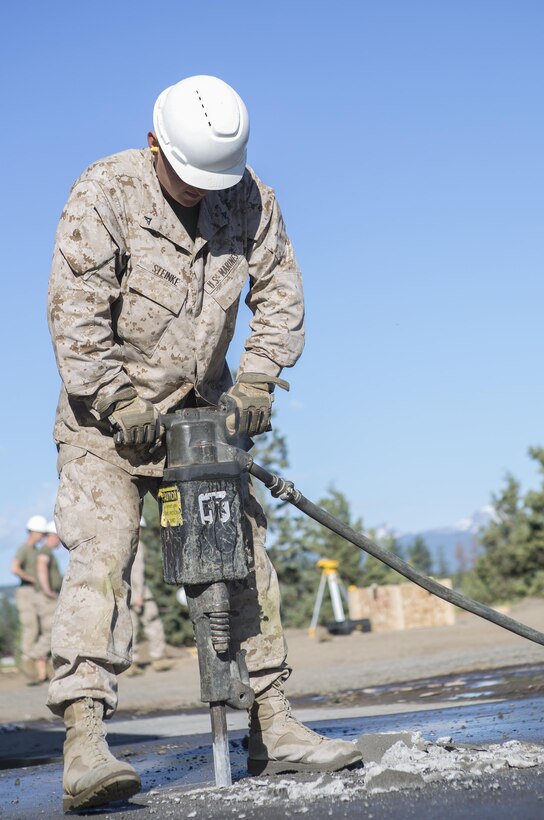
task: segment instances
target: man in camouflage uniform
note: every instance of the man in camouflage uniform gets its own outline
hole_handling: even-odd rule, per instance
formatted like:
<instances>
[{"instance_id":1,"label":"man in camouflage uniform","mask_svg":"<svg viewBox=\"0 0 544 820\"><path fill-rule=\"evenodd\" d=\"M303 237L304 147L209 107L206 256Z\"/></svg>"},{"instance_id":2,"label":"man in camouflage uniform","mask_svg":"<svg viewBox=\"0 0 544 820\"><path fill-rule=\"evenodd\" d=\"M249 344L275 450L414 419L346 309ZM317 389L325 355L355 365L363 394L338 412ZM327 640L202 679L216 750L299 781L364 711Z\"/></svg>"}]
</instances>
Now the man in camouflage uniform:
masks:
<instances>
[{"instance_id":1,"label":"man in camouflage uniform","mask_svg":"<svg viewBox=\"0 0 544 820\"><path fill-rule=\"evenodd\" d=\"M253 436L268 430L274 386L283 367L293 366L303 348L303 303L300 274L274 194L245 164L249 128L246 108L236 92L217 78L203 76L184 80L161 93L154 108L154 131L148 133L148 149L126 151L96 162L75 182L58 227L49 291L49 322L62 384L54 431L58 445L60 482L55 513L58 535L71 552L53 628L53 659L56 672L50 685L48 705L64 718L68 733L65 745L64 806L68 809L99 805L134 794L140 779L130 765L116 761L107 748L101 719L112 716L117 704L117 674L130 666L132 632L128 601L131 562L137 549L142 500L147 491L157 492L164 465L164 448L157 446L157 414L201 403L216 404L225 391L235 401L238 430ZM322 739L292 718L282 687L289 671L280 616L277 578L265 550L266 521L261 508L248 488L245 507L253 535L253 573L233 602L232 638L244 648L256 701L250 719L249 768L254 771L339 769L361 757L352 743ZM241 290L249 280L250 332L234 386L225 358L234 330ZM123 443L114 444L114 429Z\"/></svg>"},{"instance_id":2,"label":"man in camouflage uniform","mask_svg":"<svg viewBox=\"0 0 544 820\"><path fill-rule=\"evenodd\" d=\"M27 539L18 549L11 563L11 572L21 580L16 592L16 602L20 626L20 645L22 670L27 677L34 681L36 674L36 665L32 655L32 650L38 639L40 631L40 625L38 612L37 585L37 567L38 545L43 540L47 525L47 521L43 515L34 515L27 521Z\"/></svg>"},{"instance_id":3,"label":"man in camouflage uniform","mask_svg":"<svg viewBox=\"0 0 544 820\"><path fill-rule=\"evenodd\" d=\"M47 524L44 544L38 549L36 564L37 583L36 588L36 605L39 622L39 636L31 651L31 657L35 660L37 669L37 679L34 683L44 683L47 679L47 663L51 653L51 637L52 625L58 597L62 584L62 576L54 553L61 543L56 532L55 522L51 521Z\"/></svg>"}]
</instances>

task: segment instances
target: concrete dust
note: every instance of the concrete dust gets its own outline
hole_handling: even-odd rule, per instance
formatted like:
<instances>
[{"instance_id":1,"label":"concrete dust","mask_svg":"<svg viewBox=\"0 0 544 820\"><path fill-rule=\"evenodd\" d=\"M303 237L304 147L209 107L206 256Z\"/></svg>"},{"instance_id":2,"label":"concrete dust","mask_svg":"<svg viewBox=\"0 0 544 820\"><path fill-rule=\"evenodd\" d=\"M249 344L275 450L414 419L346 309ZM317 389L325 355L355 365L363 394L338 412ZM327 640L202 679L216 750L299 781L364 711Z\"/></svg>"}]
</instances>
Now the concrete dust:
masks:
<instances>
[{"instance_id":1,"label":"concrete dust","mask_svg":"<svg viewBox=\"0 0 544 820\"><path fill-rule=\"evenodd\" d=\"M544 746L512 740L507 742L472 746L453 743L450 737L439 738L435 743L425 739L420 732L363 734L357 741L365 757L364 766L340 773L281 776L242 779L227 789L208 786L189 790L174 789L148 793L150 808L154 806L154 797L158 797L163 811L180 804L187 810L187 817L199 815L198 807L216 802L224 806L225 812L250 810L255 807L288 806L292 814L304 814L314 802L326 799L348 803L374 794L420 789L429 784L441 783L472 790L484 778L505 770L534 768L544 765ZM499 782L492 782L487 786L492 789L500 789Z\"/></svg>"},{"instance_id":2,"label":"concrete dust","mask_svg":"<svg viewBox=\"0 0 544 820\"><path fill-rule=\"evenodd\" d=\"M487 744L475 747L453 743L451 738L440 738L434 743L424 739L420 733L416 731L408 742L397 740L386 750L379 761L367 761L364 771L364 788L371 793L392 791L404 788L418 788L427 783L439 782L470 781L502 770L531 768L544 764L544 746L512 740L501 744Z\"/></svg>"},{"instance_id":3,"label":"concrete dust","mask_svg":"<svg viewBox=\"0 0 544 820\"><path fill-rule=\"evenodd\" d=\"M500 789L500 783L488 778L502 771L533 768L544 765L544 747L536 744L511 741L473 746L454 744L450 738L441 738L435 742L427 741L420 732L400 733L392 732L361 736L358 742L368 755L363 767L349 771L317 775L313 774L263 778L243 778L229 788L218 788L214 786L200 786L196 789L170 789L148 792L148 806L152 813L169 816L169 811L182 804L188 817L199 816L201 807L211 808L211 803L222 804L226 814L234 812L239 818L244 817L244 807L248 812L257 807L288 806L291 814L306 814L317 801L330 800L348 803L373 795L424 788L428 784L440 783L466 789L476 788L485 777L489 789Z\"/></svg>"}]
</instances>

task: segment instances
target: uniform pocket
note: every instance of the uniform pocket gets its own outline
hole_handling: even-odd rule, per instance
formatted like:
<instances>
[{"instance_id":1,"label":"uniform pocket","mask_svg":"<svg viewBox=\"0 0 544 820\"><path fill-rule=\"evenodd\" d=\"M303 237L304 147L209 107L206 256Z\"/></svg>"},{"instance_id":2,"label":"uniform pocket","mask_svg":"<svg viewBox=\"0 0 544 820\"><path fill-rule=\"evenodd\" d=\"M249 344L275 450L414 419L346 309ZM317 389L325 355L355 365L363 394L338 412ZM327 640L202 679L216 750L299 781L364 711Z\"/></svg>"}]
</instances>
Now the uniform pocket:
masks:
<instances>
[{"instance_id":1,"label":"uniform pocket","mask_svg":"<svg viewBox=\"0 0 544 820\"><path fill-rule=\"evenodd\" d=\"M87 280L108 262L113 261L117 248L112 241L111 237L99 215L95 209L90 209L85 215L80 214L66 225L62 222L62 230L59 234L59 250L75 275Z\"/></svg>"},{"instance_id":2,"label":"uniform pocket","mask_svg":"<svg viewBox=\"0 0 544 820\"><path fill-rule=\"evenodd\" d=\"M91 491L90 481L84 480L84 462L87 455L82 455L71 459L62 466L54 514L58 537L70 551L96 536L96 506Z\"/></svg>"},{"instance_id":3,"label":"uniform pocket","mask_svg":"<svg viewBox=\"0 0 544 820\"><path fill-rule=\"evenodd\" d=\"M248 277L249 270L249 266L245 257L233 254L223 260L221 264L209 275L205 284L205 290L225 311L238 299Z\"/></svg>"},{"instance_id":4,"label":"uniform pocket","mask_svg":"<svg viewBox=\"0 0 544 820\"><path fill-rule=\"evenodd\" d=\"M181 277L156 264L150 270L138 264L127 277L128 292L123 294L121 306L117 320L117 334L122 341L126 341L148 355L152 354L173 318L179 314L187 296L187 286Z\"/></svg>"}]
</instances>

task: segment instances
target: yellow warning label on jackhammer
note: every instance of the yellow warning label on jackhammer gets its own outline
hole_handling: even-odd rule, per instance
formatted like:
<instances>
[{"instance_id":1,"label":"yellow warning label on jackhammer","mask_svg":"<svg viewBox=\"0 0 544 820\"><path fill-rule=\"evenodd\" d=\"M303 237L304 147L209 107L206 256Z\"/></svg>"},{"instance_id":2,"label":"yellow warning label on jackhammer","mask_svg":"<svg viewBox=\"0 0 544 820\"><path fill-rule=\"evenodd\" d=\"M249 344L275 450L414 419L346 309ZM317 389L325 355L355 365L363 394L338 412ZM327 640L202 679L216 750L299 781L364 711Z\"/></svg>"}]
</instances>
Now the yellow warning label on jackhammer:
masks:
<instances>
[{"instance_id":1,"label":"yellow warning label on jackhammer","mask_svg":"<svg viewBox=\"0 0 544 820\"><path fill-rule=\"evenodd\" d=\"M161 527L172 527L181 526L183 523L180 489L175 485L170 487L164 487L159 490L158 497L162 503L161 518L160 523Z\"/></svg>"}]
</instances>

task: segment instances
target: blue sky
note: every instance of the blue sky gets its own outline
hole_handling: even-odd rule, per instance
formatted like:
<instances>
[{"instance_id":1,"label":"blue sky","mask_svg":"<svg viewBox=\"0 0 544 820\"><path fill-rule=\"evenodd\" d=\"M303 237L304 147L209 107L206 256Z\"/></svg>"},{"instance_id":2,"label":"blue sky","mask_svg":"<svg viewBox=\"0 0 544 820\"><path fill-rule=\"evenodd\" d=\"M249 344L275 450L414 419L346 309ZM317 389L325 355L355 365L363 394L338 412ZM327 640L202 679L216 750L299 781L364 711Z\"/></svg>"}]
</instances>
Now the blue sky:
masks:
<instances>
[{"instance_id":1,"label":"blue sky","mask_svg":"<svg viewBox=\"0 0 544 820\"><path fill-rule=\"evenodd\" d=\"M9 581L9 556L24 536L24 523L30 513L52 514L56 477L51 431L59 384L45 320L47 278L56 223L73 180L96 158L144 143L155 98L163 88L189 74L214 73L233 85L244 99L251 115L250 165L276 190L304 276L307 304L307 349L289 377L291 393L277 392L277 423L290 442L291 476L306 495L315 500L332 483L345 492L367 527L387 521L404 532L452 523L488 501L509 469L528 487L537 481L526 447L544 443L542 224L544 116L542 98L544 5L530 0L459 2L280 2L268 5L248 2L98 2L88 5L59 2L10 4L4 12L1 58L5 123L1 138L4 195L1 200L3 313L0 332L3 352L0 455L0 583ZM235 367L246 333L247 315L242 312L230 362Z\"/></svg>"}]
</instances>

